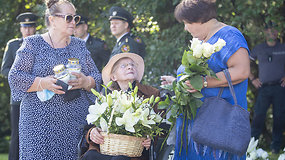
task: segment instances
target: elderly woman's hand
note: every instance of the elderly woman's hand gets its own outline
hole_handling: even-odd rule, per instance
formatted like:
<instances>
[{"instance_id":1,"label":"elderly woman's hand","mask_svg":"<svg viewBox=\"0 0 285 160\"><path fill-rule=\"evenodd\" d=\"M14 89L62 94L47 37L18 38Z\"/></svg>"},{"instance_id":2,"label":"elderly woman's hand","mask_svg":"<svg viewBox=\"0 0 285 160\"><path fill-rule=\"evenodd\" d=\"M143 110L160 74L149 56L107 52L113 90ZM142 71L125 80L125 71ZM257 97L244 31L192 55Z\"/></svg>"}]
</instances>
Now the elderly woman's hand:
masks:
<instances>
[{"instance_id":1,"label":"elderly woman's hand","mask_svg":"<svg viewBox=\"0 0 285 160\"><path fill-rule=\"evenodd\" d=\"M176 78L172 76L161 76L161 85L171 85L174 80L175 82Z\"/></svg>"},{"instance_id":2,"label":"elderly woman's hand","mask_svg":"<svg viewBox=\"0 0 285 160\"><path fill-rule=\"evenodd\" d=\"M68 81L68 84L72 86L72 89L83 89L81 88L85 89L88 88L91 84L90 79L82 73L80 73L72 72L72 76L73 74L76 78L76 79Z\"/></svg>"},{"instance_id":3,"label":"elderly woman's hand","mask_svg":"<svg viewBox=\"0 0 285 160\"><path fill-rule=\"evenodd\" d=\"M93 128L90 133L90 138L94 143L99 144L103 144L104 142L104 137L99 133L103 131L101 129L96 127L97 128Z\"/></svg>"},{"instance_id":4,"label":"elderly woman's hand","mask_svg":"<svg viewBox=\"0 0 285 160\"><path fill-rule=\"evenodd\" d=\"M147 151L149 149L151 144L151 140L149 136L148 135L147 139L142 142L142 144L146 149Z\"/></svg>"},{"instance_id":5,"label":"elderly woman's hand","mask_svg":"<svg viewBox=\"0 0 285 160\"><path fill-rule=\"evenodd\" d=\"M185 84L191 89L187 89L188 92L193 93L198 91L191 86L193 85L191 85L189 80L187 80L186 82L185 80Z\"/></svg>"}]
</instances>

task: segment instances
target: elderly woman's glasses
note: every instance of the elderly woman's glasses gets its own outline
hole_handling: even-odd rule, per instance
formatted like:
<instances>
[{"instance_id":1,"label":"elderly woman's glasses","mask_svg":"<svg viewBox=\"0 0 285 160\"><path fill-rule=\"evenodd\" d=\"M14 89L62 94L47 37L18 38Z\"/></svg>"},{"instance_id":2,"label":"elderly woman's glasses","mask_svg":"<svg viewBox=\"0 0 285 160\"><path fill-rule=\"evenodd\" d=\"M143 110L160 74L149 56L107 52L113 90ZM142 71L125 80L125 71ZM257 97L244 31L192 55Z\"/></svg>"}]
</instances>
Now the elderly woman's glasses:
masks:
<instances>
[{"instance_id":1,"label":"elderly woman's glasses","mask_svg":"<svg viewBox=\"0 0 285 160\"><path fill-rule=\"evenodd\" d=\"M77 25L78 24L81 18L79 15L62 15L56 14L53 16L64 18L67 23L71 23L72 21L73 19Z\"/></svg>"},{"instance_id":2,"label":"elderly woman's glasses","mask_svg":"<svg viewBox=\"0 0 285 160\"><path fill-rule=\"evenodd\" d=\"M122 64L121 63L120 68L125 69L127 66L136 67L136 64L134 63L124 63L126 64Z\"/></svg>"}]
</instances>

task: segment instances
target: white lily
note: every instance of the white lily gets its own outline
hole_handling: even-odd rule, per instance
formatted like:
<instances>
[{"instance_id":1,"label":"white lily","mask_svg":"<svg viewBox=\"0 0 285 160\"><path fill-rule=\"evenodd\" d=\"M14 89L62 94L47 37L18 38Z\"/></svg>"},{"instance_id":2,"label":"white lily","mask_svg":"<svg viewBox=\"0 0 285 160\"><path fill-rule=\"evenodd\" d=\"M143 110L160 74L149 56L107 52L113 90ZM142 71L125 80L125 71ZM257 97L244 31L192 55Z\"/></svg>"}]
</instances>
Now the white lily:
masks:
<instances>
[{"instance_id":1,"label":"white lily","mask_svg":"<svg viewBox=\"0 0 285 160\"><path fill-rule=\"evenodd\" d=\"M89 114L88 114L86 119L88 124L94 123L106 110L106 109L108 106L108 104L107 103L103 103L100 105L97 101L96 99L95 105L93 105L89 106Z\"/></svg>"},{"instance_id":2,"label":"white lily","mask_svg":"<svg viewBox=\"0 0 285 160\"><path fill-rule=\"evenodd\" d=\"M130 132L133 132L134 134L135 130L133 126L137 123L139 119L132 115L133 114L129 111L131 110L127 110L123 115L123 117L122 118L118 117L116 117L116 123L118 126L125 125L125 129Z\"/></svg>"},{"instance_id":3,"label":"white lily","mask_svg":"<svg viewBox=\"0 0 285 160\"><path fill-rule=\"evenodd\" d=\"M108 129L108 125L106 120L102 117L100 119L100 126L103 132L107 132Z\"/></svg>"},{"instance_id":4,"label":"white lily","mask_svg":"<svg viewBox=\"0 0 285 160\"><path fill-rule=\"evenodd\" d=\"M256 142L254 137L252 137L248 146L247 153L251 153L252 152L257 149L256 148L256 147L258 143L258 140L256 140Z\"/></svg>"},{"instance_id":5,"label":"white lily","mask_svg":"<svg viewBox=\"0 0 285 160\"><path fill-rule=\"evenodd\" d=\"M152 127L148 124L155 124L155 121L152 119L155 117L150 118L149 115L149 108L148 108L144 110L141 115L140 119L142 123L142 125L146 126L147 127L151 128Z\"/></svg>"}]
</instances>

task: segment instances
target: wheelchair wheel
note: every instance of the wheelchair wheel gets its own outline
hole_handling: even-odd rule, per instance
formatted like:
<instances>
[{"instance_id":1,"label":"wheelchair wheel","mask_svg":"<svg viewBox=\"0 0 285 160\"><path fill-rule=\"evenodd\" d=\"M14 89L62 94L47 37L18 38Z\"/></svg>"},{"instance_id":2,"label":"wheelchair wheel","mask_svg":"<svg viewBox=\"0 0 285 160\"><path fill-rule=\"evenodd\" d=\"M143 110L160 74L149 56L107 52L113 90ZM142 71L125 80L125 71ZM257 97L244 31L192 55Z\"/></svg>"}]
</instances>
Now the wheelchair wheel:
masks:
<instances>
[{"instance_id":1,"label":"wheelchair wheel","mask_svg":"<svg viewBox=\"0 0 285 160\"><path fill-rule=\"evenodd\" d=\"M174 158L174 145L168 145L164 147L162 151L160 151L158 155L156 156L158 156L156 160L173 160Z\"/></svg>"}]
</instances>

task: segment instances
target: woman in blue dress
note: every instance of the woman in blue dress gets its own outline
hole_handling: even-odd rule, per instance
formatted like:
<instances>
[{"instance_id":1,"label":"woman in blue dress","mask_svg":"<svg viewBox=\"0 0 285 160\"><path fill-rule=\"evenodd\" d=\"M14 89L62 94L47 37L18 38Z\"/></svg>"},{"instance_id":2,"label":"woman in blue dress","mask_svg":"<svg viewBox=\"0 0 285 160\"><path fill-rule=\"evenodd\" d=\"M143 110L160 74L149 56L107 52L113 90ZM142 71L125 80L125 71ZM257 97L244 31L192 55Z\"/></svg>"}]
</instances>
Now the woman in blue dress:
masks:
<instances>
[{"instance_id":1,"label":"woman in blue dress","mask_svg":"<svg viewBox=\"0 0 285 160\"><path fill-rule=\"evenodd\" d=\"M220 38L225 40L226 44L220 51L213 54L208 62L209 67L216 73L218 79L210 77L202 77L204 87L202 91L204 98L208 97L217 96L219 91L220 87L225 87L222 97L233 105L234 101L229 90L227 82L223 72L227 67L230 73L237 99L239 105L246 109L247 109L247 101L246 97L247 87L247 81L250 71L249 50L245 39L239 30L234 27L230 26L218 21L216 18L216 14L215 3L210 0L184 0L176 7L175 16L178 21L184 23L185 29L187 31L194 37L207 43L214 44ZM179 155L181 143L181 134L183 121L183 117L181 115L176 121L176 133L175 156L174 160L241 160L246 160L246 155L240 156L236 155L220 150L206 146L197 143L190 137L191 127L194 123L193 120L187 120L189 125L188 126L187 134L188 138L184 138L181 154ZM176 78L168 76L161 76L162 84L167 84L172 82ZM182 65L178 68L177 75L184 71L184 67ZM195 92L195 89L188 91L191 92ZM183 136L187 136L184 131ZM188 83L189 87L193 87Z\"/></svg>"},{"instance_id":2,"label":"woman in blue dress","mask_svg":"<svg viewBox=\"0 0 285 160\"><path fill-rule=\"evenodd\" d=\"M85 42L77 38L71 37L76 24L81 18L75 15L75 7L71 2L64 0L47 0L46 21L48 32L41 35L32 36L25 38L23 44L17 52L16 59L9 74L9 82L11 89L12 96L14 100L22 100L20 107L19 134L20 148L20 159L34 160L46 159L52 160L67 159L73 160L77 158L77 146L82 132L80 127L87 124L85 119L88 113L89 101L95 98L90 92L90 88L99 88L101 81L101 76L86 47ZM78 93L76 97L67 96L68 91L65 93L60 85L56 85L57 78L54 78L53 67L59 64L67 64L69 58L78 58L81 66L81 73L71 73L77 78L68 82L72 89ZM48 90L55 93L50 100L41 101L37 96L37 91Z\"/></svg>"}]
</instances>

